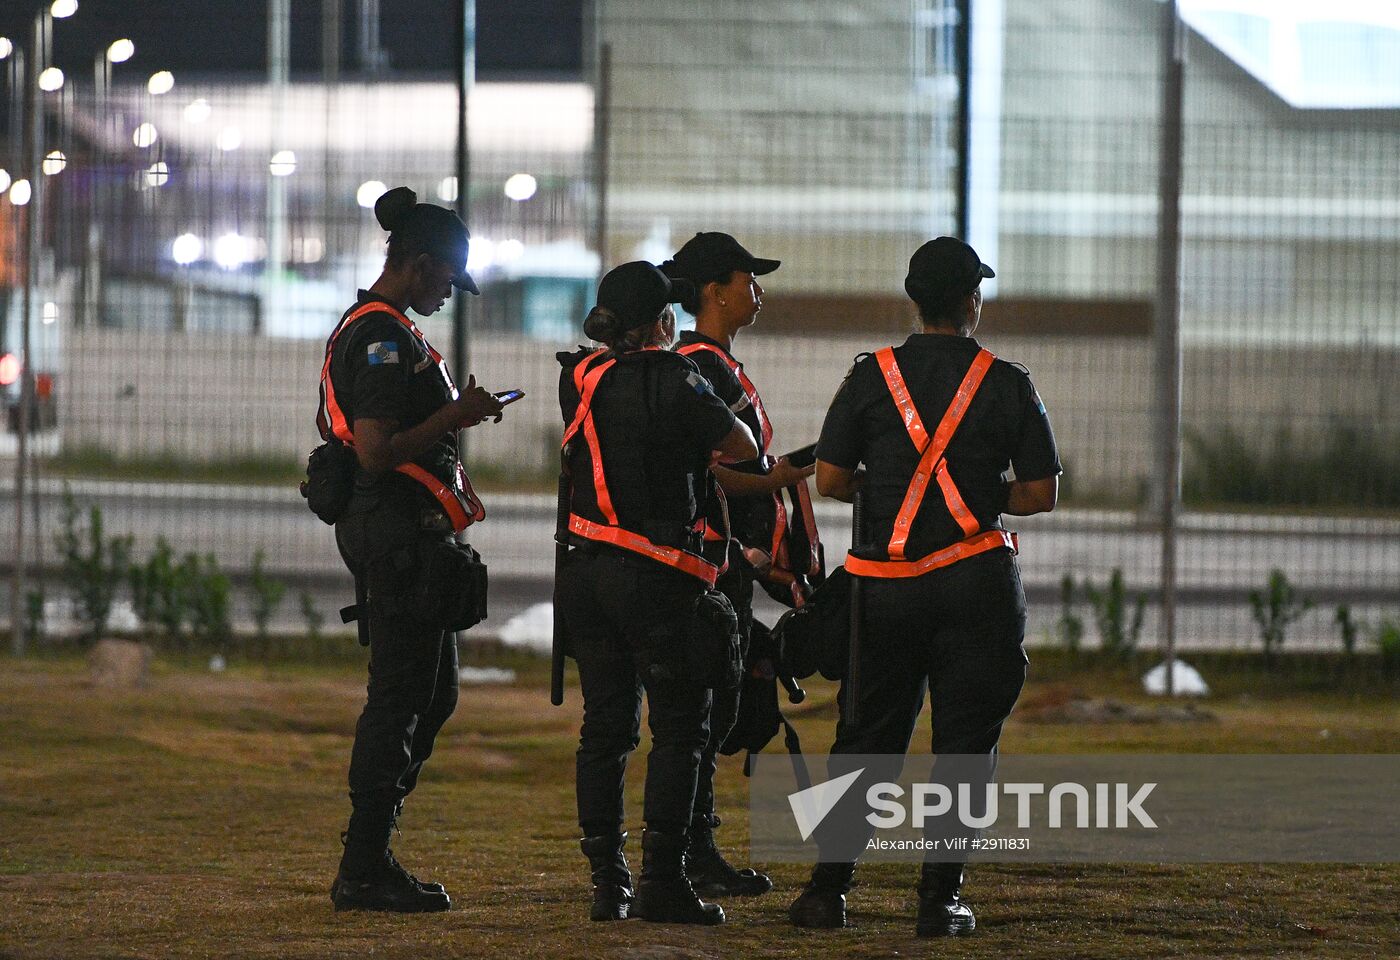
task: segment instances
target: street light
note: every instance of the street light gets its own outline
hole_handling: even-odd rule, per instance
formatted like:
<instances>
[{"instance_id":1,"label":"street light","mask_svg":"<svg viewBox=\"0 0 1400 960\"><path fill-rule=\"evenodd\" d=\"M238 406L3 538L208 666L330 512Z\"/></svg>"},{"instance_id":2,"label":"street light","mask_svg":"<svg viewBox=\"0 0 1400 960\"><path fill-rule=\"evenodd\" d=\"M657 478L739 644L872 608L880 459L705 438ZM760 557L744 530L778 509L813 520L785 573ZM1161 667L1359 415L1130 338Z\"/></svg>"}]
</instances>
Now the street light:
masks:
<instances>
[{"instance_id":1,"label":"street light","mask_svg":"<svg viewBox=\"0 0 1400 960\"><path fill-rule=\"evenodd\" d=\"M0 194L4 193L9 189L12 179L8 171L3 168L0 168Z\"/></svg>"},{"instance_id":2,"label":"street light","mask_svg":"<svg viewBox=\"0 0 1400 960\"><path fill-rule=\"evenodd\" d=\"M517 173L508 178L504 186L504 193L510 199L518 202L522 202L533 197L537 190L537 179L531 175L524 173Z\"/></svg>"},{"instance_id":3,"label":"street light","mask_svg":"<svg viewBox=\"0 0 1400 960\"><path fill-rule=\"evenodd\" d=\"M273 176L282 177L288 176L295 172L297 164L297 159L293 150L282 150L275 153L271 158L269 164L269 171Z\"/></svg>"},{"instance_id":4,"label":"street light","mask_svg":"<svg viewBox=\"0 0 1400 960\"><path fill-rule=\"evenodd\" d=\"M48 176L53 176L61 172L66 168L67 162L67 157L61 150L54 150L47 153L42 163L42 172Z\"/></svg>"},{"instance_id":5,"label":"street light","mask_svg":"<svg viewBox=\"0 0 1400 960\"><path fill-rule=\"evenodd\" d=\"M160 138L156 127L151 122L143 122L133 131L132 140L135 146L142 149L149 148Z\"/></svg>"},{"instance_id":6,"label":"street light","mask_svg":"<svg viewBox=\"0 0 1400 960\"><path fill-rule=\"evenodd\" d=\"M55 92L63 87L65 80L63 71L55 66L51 66L41 72L38 79L38 87L46 92Z\"/></svg>"},{"instance_id":7,"label":"street light","mask_svg":"<svg viewBox=\"0 0 1400 960\"><path fill-rule=\"evenodd\" d=\"M8 37L0 36L0 60L5 60L13 53L14 49L13 43Z\"/></svg>"},{"instance_id":8,"label":"street light","mask_svg":"<svg viewBox=\"0 0 1400 960\"><path fill-rule=\"evenodd\" d=\"M51 15L56 19L66 19L76 13L79 5L77 0L54 0L50 8Z\"/></svg>"},{"instance_id":9,"label":"street light","mask_svg":"<svg viewBox=\"0 0 1400 960\"><path fill-rule=\"evenodd\" d=\"M135 53L134 43L129 39L123 38L115 41L108 46L106 53L106 57L109 62L114 64L127 62Z\"/></svg>"},{"instance_id":10,"label":"street light","mask_svg":"<svg viewBox=\"0 0 1400 960\"><path fill-rule=\"evenodd\" d=\"M148 81L148 93L157 96L165 94L171 91L175 84L173 74L169 71L163 70L152 74Z\"/></svg>"},{"instance_id":11,"label":"street light","mask_svg":"<svg viewBox=\"0 0 1400 960\"><path fill-rule=\"evenodd\" d=\"M9 190L9 198L11 203L16 206L23 206L29 204L32 194L32 188L28 179L20 179L13 182Z\"/></svg>"}]
</instances>

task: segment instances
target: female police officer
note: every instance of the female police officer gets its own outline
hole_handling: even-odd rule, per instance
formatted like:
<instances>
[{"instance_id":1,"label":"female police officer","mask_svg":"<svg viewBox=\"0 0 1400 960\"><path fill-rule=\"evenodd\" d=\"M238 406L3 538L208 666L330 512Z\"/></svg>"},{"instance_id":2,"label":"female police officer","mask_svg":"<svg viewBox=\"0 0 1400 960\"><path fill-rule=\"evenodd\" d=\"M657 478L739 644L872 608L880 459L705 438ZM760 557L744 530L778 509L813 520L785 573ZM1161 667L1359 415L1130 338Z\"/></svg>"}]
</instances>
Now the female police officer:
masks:
<instances>
[{"instance_id":1,"label":"female police officer","mask_svg":"<svg viewBox=\"0 0 1400 960\"><path fill-rule=\"evenodd\" d=\"M781 538L785 512L778 492L803 481L815 468L795 468L785 458L776 460L768 455L773 430L757 390L731 351L738 332L754 323L762 305L762 289L757 278L778 269L780 261L753 256L733 236L719 232L699 232L661 267L671 277L688 279L697 290L681 304L696 317L696 330L681 333L677 351L693 360L719 396L751 431L759 448L757 459L712 467L725 496L736 545L766 552L774 566L782 567L773 542L775 530ZM699 892L715 896L763 894L773 887L769 877L750 868L736 869L724 859L715 843L714 779L717 753L738 714L738 691L716 691L710 719L710 737L701 761L687 854L687 873ZM736 608L743 644L747 644L752 623L753 570L739 550L731 552L730 569L717 584Z\"/></svg>"},{"instance_id":2,"label":"female police officer","mask_svg":"<svg viewBox=\"0 0 1400 960\"><path fill-rule=\"evenodd\" d=\"M668 306L682 292L652 264L633 261L605 275L584 332L607 348L561 354L560 394L566 469L572 478L568 538L572 548L559 573L555 608L578 665L585 710L576 769L579 822L594 884L593 920L623 919L630 914L651 921L712 924L724 921L722 908L699 900L685 875L683 857L701 752L706 742L711 693L691 661L696 637L686 631L719 571L700 555L697 530L709 484L708 465L714 453L739 461L757 454L750 432L717 397L691 361L665 349L674 334L674 317ZM646 691L653 742L646 776L642 875L634 900L623 850L623 781L628 756L638 743L642 690ZM733 612L724 604L732 630Z\"/></svg>"},{"instance_id":3,"label":"female police officer","mask_svg":"<svg viewBox=\"0 0 1400 960\"><path fill-rule=\"evenodd\" d=\"M455 431L500 414L501 403L471 379L460 395L442 359L405 313L410 307L424 317L437 311L455 289L479 292L465 268L469 234L461 220L447 208L418 203L412 190L402 186L384 194L374 207L377 220L390 234L384 272L343 317L327 343L318 420L323 438L352 447L357 463L353 496L336 526L337 544L365 599L358 614L368 619L370 655L367 702L357 724L349 774L352 809L332 898L336 908L417 912L449 909L451 901L440 885L421 883L397 863L387 845L404 797L412 791L437 733L455 708L458 682L455 637L433 606L472 598L453 597L443 584L425 582L432 566L456 548L451 536L485 515L458 460Z\"/></svg>"},{"instance_id":4,"label":"female police officer","mask_svg":"<svg viewBox=\"0 0 1400 960\"><path fill-rule=\"evenodd\" d=\"M859 650L858 725L853 725L843 708L831 754L896 755L902 763L927 689L932 703L933 753L969 757L979 776L989 778L1001 729L1023 686L1025 605L1011 536L1002 528L1000 514L1027 515L1054 509L1060 467L1046 411L1024 370L993 357L970 338L980 318L982 278L995 276L970 246L944 236L926 243L912 256L905 286L921 317L924 332L858 361L829 408L818 445L817 486L822 494L848 501L861 490L867 526L845 565L860 581L865 604ZM817 839L823 853L807 888L789 910L798 926L842 927L855 856L868 838L841 836ZM919 886L918 935L959 934L973 930L973 913L959 898L962 863L925 862ZM1001 479L1008 466L1015 468L1015 481Z\"/></svg>"}]
</instances>

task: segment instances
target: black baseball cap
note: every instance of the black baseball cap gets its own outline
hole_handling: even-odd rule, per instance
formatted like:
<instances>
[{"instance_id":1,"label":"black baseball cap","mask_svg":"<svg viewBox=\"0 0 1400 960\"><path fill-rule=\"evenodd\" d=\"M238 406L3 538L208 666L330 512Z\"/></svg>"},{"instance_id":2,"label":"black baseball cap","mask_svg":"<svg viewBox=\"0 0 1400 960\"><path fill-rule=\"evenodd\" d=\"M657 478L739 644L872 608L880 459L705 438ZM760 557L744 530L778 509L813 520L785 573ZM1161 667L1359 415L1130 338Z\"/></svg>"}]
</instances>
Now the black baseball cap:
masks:
<instances>
[{"instance_id":1,"label":"black baseball cap","mask_svg":"<svg viewBox=\"0 0 1400 960\"><path fill-rule=\"evenodd\" d=\"M446 263L456 271L452 281L455 288L475 294L481 293L466 268L470 237L468 228L454 211L434 204L417 202L416 194L409 187L397 187L384 193L375 204L375 215L381 226L390 232L391 239L402 238L418 244L424 252Z\"/></svg>"},{"instance_id":2,"label":"black baseball cap","mask_svg":"<svg viewBox=\"0 0 1400 960\"><path fill-rule=\"evenodd\" d=\"M747 250L731 235L720 232L699 232L685 243L663 267L669 275L687 278L699 286L717 280L736 270L762 275L776 271L781 261L756 257Z\"/></svg>"},{"instance_id":3,"label":"black baseball cap","mask_svg":"<svg viewBox=\"0 0 1400 960\"><path fill-rule=\"evenodd\" d=\"M923 244L911 257L905 283L905 291L914 301L941 300L964 296L976 289L982 279L997 276L992 268L982 262L973 248L962 241L948 236L940 236Z\"/></svg>"},{"instance_id":4,"label":"black baseball cap","mask_svg":"<svg viewBox=\"0 0 1400 960\"><path fill-rule=\"evenodd\" d=\"M667 276L656 266L646 261L635 261L622 264L608 272L599 284L596 309L603 309L615 315L621 322L620 329L625 331L655 321L667 304L679 303L694 289L689 281L683 278L673 279Z\"/></svg>"}]
</instances>

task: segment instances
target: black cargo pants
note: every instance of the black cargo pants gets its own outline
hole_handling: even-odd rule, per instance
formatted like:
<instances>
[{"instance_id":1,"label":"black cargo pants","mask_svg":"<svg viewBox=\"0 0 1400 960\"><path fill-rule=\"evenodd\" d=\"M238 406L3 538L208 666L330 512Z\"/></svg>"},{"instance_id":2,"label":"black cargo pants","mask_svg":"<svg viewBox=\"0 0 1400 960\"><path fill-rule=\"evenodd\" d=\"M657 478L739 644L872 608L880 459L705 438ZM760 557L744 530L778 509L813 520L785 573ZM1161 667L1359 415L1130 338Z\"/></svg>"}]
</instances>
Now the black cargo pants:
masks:
<instances>
[{"instance_id":1,"label":"black cargo pants","mask_svg":"<svg viewBox=\"0 0 1400 960\"><path fill-rule=\"evenodd\" d=\"M992 780L996 751L1002 728L1024 684L1028 662L1023 647L1026 614L1024 594L1015 558L1009 550L994 550L912 579L862 578L863 605L857 726L845 718L846 686L841 689L842 716L838 721L828 776L835 777L863 765L868 771L842 801L864 805L865 784L899 776L927 690L932 710L931 751L938 755L961 755L969 758L942 768L960 778ZM828 815L817 835L822 862L854 861L873 832L862 817ZM950 818L929 818L926 834L932 837L971 834ZM843 762L841 755L878 755L884 756L878 763Z\"/></svg>"},{"instance_id":2,"label":"black cargo pants","mask_svg":"<svg viewBox=\"0 0 1400 960\"><path fill-rule=\"evenodd\" d=\"M717 770L717 758L719 750L738 718L742 683L734 687L714 690L710 715L709 736L701 756L693 812L693 817L710 817L714 814L715 802L714 780ZM751 571L744 566L737 547L730 554L728 571L716 582L716 588L729 599L737 615L741 646L741 658L746 662L753 621L752 604L754 588Z\"/></svg>"},{"instance_id":3,"label":"black cargo pants","mask_svg":"<svg viewBox=\"0 0 1400 960\"><path fill-rule=\"evenodd\" d=\"M673 623L688 616L704 585L699 580L654 562L607 546L590 545L574 548L559 574L555 610L578 666L585 709L576 759L576 786L579 823L585 837L621 832L624 824L623 787L628 758L639 743L642 694L646 694L652 743L647 763L643 816L648 828L679 834L689 824L701 754L709 736L710 689L697 682L681 679L651 680L645 671L656 626Z\"/></svg>"},{"instance_id":4,"label":"black cargo pants","mask_svg":"<svg viewBox=\"0 0 1400 960\"><path fill-rule=\"evenodd\" d=\"M350 840L370 844L386 843L396 808L416 785L422 767L432 752L435 738L456 707L458 696L458 662L455 635L417 621L411 603L411 592L420 572L418 542L451 535L441 529L433 530L435 519L416 495L363 498L357 493L346 515L336 526L337 545L351 574L364 577L369 589L370 654L366 703L357 723L348 777L353 810L349 831Z\"/></svg>"}]
</instances>

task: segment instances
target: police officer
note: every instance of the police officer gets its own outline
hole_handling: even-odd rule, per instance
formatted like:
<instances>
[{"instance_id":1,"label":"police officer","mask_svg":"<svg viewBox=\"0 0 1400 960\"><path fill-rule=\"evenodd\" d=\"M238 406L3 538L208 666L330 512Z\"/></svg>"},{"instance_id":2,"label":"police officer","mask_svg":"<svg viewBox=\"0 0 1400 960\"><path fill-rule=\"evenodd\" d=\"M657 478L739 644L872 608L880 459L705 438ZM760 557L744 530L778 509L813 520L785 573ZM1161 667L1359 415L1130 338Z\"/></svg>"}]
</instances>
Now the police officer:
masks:
<instances>
[{"instance_id":1,"label":"police officer","mask_svg":"<svg viewBox=\"0 0 1400 960\"><path fill-rule=\"evenodd\" d=\"M406 314L409 307L424 317L438 311L455 289L479 293L465 266L470 233L460 219L445 207L417 203L413 191L401 186L384 194L374 208L379 224L389 231L388 254L382 274L345 314L328 341L318 421L323 437L352 447L357 463L353 496L335 531L339 550L365 598L358 615L367 619L370 654L366 704L358 720L348 776L353 810L343 839L344 852L331 894L335 908L419 912L449 910L451 901L440 884L420 882L398 864L388 844L404 798L413 790L439 730L456 707L458 682L455 636L425 614L425 563L432 547L452 549L453 534L484 515L457 456L456 431L500 414L501 403L471 378L460 395L442 359ZM432 601L448 600L441 584L431 586Z\"/></svg>"},{"instance_id":2,"label":"police officer","mask_svg":"<svg viewBox=\"0 0 1400 960\"><path fill-rule=\"evenodd\" d=\"M701 754L707 739L711 693L689 660L697 643L688 629L719 572L700 555L698 528L709 486L708 465L715 452L734 461L752 458L757 453L751 434L717 396L689 359L664 349L674 336L674 317L668 305L683 293L656 266L640 261L622 265L604 276L583 330L606 348L559 354L566 468L572 478L568 539L573 546L559 573L555 606L577 664L585 708L576 768L578 815L594 884L593 920L623 919L629 915L660 922L714 924L724 921L722 908L699 900L686 875L683 858ZM638 743L642 691L646 692L652 741L646 775L642 875L634 897L624 854L623 782L628 757ZM733 611L724 603L732 637Z\"/></svg>"},{"instance_id":3,"label":"police officer","mask_svg":"<svg viewBox=\"0 0 1400 960\"><path fill-rule=\"evenodd\" d=\"M992 357L971 336L981 316L981 280L995 275L970 246L954 238L940 237L922 245L911 258L905 288L917 307L923 327L902 345L859 358L829 408L818 445L817 486L821 494L848 501L860 490L865 505L865 534L847 558L846 569L860 578L864 609L859 653L858 726L847 722L844 693L832 754L905 754L927 689L932 703L932 749L935 754L980 756L981 775L990 778L1000 731L1023 686L1027 661L1022 646L1026 608L1011 537L1002 527L1001 514L1029 515L1054 509L1061 469L1046 411L1024 369ZM857 838L838 859L819 831L820 859L805 890L790 907L790 919L800 927L840 927L845 923L845 898L855 869L851 851L863 849L868 836ZM923 936L969 933L976 923L971 910L960 900L963 864L929 861L922 867L916 932ZM1002 479L1009 466L1016 479Z\"/></svg>"},{"instance_id":4,"label":"police officer","mask_svg":"<svg viewBox=\"0 0 1400 960\"><path fill-rule=\"evenodd\" d=\"M773 431L760 395L732 352L735 335L755 322L762 305L763 290L757 278L778 269L780 261L753 256L733 236L719 232L699 232L661 267L670 276L690 280L696 290L681 306L696 317L696 330L681 332L677 351L693 360L718 395L752 432L759 449L757 459L712 466L726 499L735 549L729 553L729 569L717 583L735 608L745 649L750 638L755 570L748 558L763 555L768 565L777 562L771 537L776 517L784 508L778 496L782 489L804 481L816 467L798 468L768 453ZM714 782L717 753L738 717L739 699L737 690L716 692L710 719L710 735L702 759L688 840L687 871L698 892L713 896L760 895L773 888L769 877L750 868L735 869L717 848Z\"/></svg>"}]
</instances>

